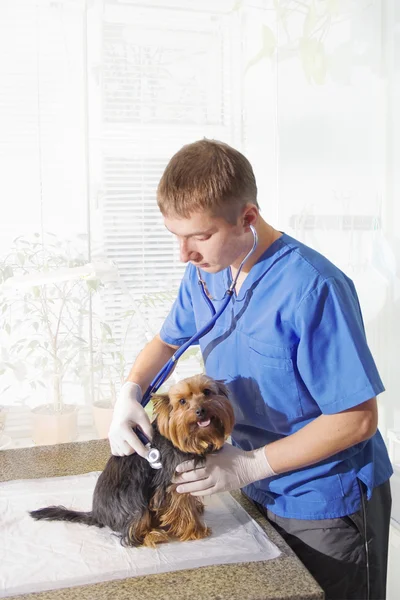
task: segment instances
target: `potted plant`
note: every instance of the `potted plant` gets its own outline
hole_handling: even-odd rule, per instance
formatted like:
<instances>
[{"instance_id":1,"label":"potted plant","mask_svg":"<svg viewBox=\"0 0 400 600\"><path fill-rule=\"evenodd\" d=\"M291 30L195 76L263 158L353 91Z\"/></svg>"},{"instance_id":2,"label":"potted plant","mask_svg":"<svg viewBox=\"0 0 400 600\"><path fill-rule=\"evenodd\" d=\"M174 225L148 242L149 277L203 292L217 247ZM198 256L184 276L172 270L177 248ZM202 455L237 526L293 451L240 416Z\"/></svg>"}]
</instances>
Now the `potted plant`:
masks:
<instances>
[{"instance_id":1,"label":"potted plant","mask_svg":"<svg viewBox=\"0 0 400 600\"><path fill-rule=\"evenodd\" d=\"M107 437L112 417L113 409L119 390L126 379L128 372L134 361L134 352L129 352L128 348L133 339L135 339L138 328L143 328L149 308L156 310L168 303L172 303L175 298L175 292L148 292L139 300L133 301L135 307L124 312L121 319L120 326L122 332L120 336L115 333L110 325L98 319L94 309L93 314L93 358L91 368L95 380L93 405L92 409L95 426L99 437L103 438ZM150 417L152 413L151 402L146 409ZM186 354L193 354L192 348L181 358L185 360ZM155 333L146 329L146 333L151 336ZM124 290L129 296L129 290Z\"/></svg>"},{"instance_id":2,"label":"potted plant","mask_svg":"<svg viewBox=\"0 0 400 600\"><path fill-rule=\"evenodd\" d=\"M4 433L6 422L7 407L0 405L0 450L5 448L9 446L11 439L9 436L4 435Z\"/></svg>"},{"instance_id":3,"label":"potted plant","mask_svg":"<svg viewBox=\"0 0 400 600\"><path fill-rule=\"evenodd\" d=\"M99 438L103 438L107 437L118 392L125 379L125 374L126 362L123 351L108 324L101 321L98 323L94 323L95 334L94 335L92 361L90 368L93 375L94 383L94 394L92 408L94 424Z\"/></svg>"},{"instance_id":4,"label":"potted plant","mask_svg":"<svg viewBox=\"0 0 400 600\"><path fill-rule=\"evenodd\" d=\"M64 401L64 386L67 381L70 385L79 382L79 373L90 354L89 336L84 334L88 324L90 295L99 282L69 278L70 269L83 266L87 261L82 253L76 250L71 242L59 239L53 234L40 235L35 233L31 238L21 236L15 239L8 253L0 261L0 282L2 289L0 296L0 308L3 332L8 336L7 360L3 361L0 372L6 375L12 372L20 383L28 387L36 397L40 389L50 397L32 409L32 438L36 444L50 444L75 440L77 433L77 405Z\"/></svg>"}]
</instances>

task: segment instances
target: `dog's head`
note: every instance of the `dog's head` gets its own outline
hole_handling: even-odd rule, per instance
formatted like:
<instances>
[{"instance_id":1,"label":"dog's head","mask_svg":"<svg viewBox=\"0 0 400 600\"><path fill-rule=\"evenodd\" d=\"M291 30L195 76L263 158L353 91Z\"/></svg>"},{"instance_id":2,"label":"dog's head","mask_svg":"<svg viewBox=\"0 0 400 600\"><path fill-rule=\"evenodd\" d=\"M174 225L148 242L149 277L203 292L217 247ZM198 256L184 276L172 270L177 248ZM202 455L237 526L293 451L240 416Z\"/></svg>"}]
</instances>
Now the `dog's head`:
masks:
<instances>
[{"instance_id":1,"label":"dog's head","mask_svg":"<svg viewBox=\"0 0 400 600\"><path fill-rule=\"evenodd\" d=\"M228 398L228 390L224 384L205 375L197 375L183 380L172 386L167 394L157 394L153 396L154 408L158 428L161 434L172 442L174 446L183 452L201 455L221 448L225 441L232 431L234 423L234 413Z\"/></svg>"}]
</instances>

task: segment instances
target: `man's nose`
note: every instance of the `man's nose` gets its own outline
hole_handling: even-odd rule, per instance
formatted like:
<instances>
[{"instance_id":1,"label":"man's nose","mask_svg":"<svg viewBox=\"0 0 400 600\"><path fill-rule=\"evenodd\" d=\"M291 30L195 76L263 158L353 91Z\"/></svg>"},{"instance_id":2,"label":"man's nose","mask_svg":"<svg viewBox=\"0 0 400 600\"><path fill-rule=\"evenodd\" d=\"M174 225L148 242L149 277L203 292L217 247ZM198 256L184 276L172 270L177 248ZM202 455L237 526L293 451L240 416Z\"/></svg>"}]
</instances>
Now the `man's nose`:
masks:
<instances>
[{"instance_id":1,"label":"man's nose","mask_svg":"<svg viewBox=\"0 0 400 600\"><path fill-rule=\"evenodd\" d=\"M188 242L187 240L182 240L180 243L180 258L181 262L187 263L190 259L191 251L189 247Z\"/></svg>"}]
</instances>

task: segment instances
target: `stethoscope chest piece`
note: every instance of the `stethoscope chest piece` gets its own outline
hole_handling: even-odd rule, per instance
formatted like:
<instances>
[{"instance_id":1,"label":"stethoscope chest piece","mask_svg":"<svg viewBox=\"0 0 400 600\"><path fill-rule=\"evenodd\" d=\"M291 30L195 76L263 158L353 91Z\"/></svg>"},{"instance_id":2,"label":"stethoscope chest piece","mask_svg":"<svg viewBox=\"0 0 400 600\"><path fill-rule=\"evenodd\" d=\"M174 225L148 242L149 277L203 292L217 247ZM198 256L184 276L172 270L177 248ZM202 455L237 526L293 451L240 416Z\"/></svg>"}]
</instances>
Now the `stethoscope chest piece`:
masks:
<instances>
[{"instance_id":1,"label":"stethoscope chest piece","mask_svg":"<svg viewBox=\"0 0 400 600\"><path fill-rule=\"evenodd\" d=\"M160 460L161 456L159 450L155 448L152 448L149 443L146 447L149 447L149 452L147 458L147 460L152 468L154 469L158 469L162 468L162 464Z\"/></svg>"},{"instance_id":2,"label":"stethoscope chest piece","mask_svg":"<svg viewBox=\"0 0 400 600\"><path fill-rule=\"evenodd\" d=\"M188 347L197 342L212 329L215 323L225 310L234 294L235 286L237 282L243 266L256 249L258 240L257 232L251 224L250 228L253 235L253 244L251 249L240 264L234 279L221 300L222 304L217 312L214 306L211 295L207 288L206 284L201 275L199 267L197 270L198 280L202 294L210 309L212 316L209 322L205 325L186 342L180 346L171 358L156 376L145 393L142 400L142 406L145 407L149 401L151 397L165 381L175 365L180 356L185 352ZM162 468L160 451L156 448L152 448L150 443L145 444L147 440L138 428L135 432L148 450L147 460L153 469L158 469Z\"/></svg>"}]
</instances>

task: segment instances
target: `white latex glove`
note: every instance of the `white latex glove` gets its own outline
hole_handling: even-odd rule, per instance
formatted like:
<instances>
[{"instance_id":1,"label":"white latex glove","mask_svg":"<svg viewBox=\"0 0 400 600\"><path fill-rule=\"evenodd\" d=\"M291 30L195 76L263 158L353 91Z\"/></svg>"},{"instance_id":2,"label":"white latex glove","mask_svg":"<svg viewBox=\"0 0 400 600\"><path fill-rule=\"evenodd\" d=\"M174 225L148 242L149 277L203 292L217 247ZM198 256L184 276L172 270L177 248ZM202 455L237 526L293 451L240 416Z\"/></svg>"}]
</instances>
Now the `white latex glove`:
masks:
<instances>
[{"instance_id":1,"label":"white latex glove","mask_svg":"<svg viewBox=\"0 0 400 600\"><path fill-rule=\"evenodd\" d=\"M115 404L113 414L112 420L108 436L112 454L118 456L125 456L136 452L143 457L147 457L148 451L134 432L132 428L137 425L151 441L153 432L149 417L140 403L142 398L142 392L140 386L132 382L126 382L121 388L119 396Z\"/></svg>"},{"instance_id":2,"label":"white latex glove","mask_svg":"<svg viewBox=\"0 0 400 600\"><path fill-rule=\"evenodd\" d=\"M176 471L178 475L174 477L173 482L180 485L175 489L179 493L189 493L193 496L204 496L216 493L238 489L256 481L276 475L269 463L264 451L264 447L250 451L244 451L226 443L219 452L207 456L205 464L195 469L193 461L187 461L178 465Z\"/></svg>"}]
</instances>

